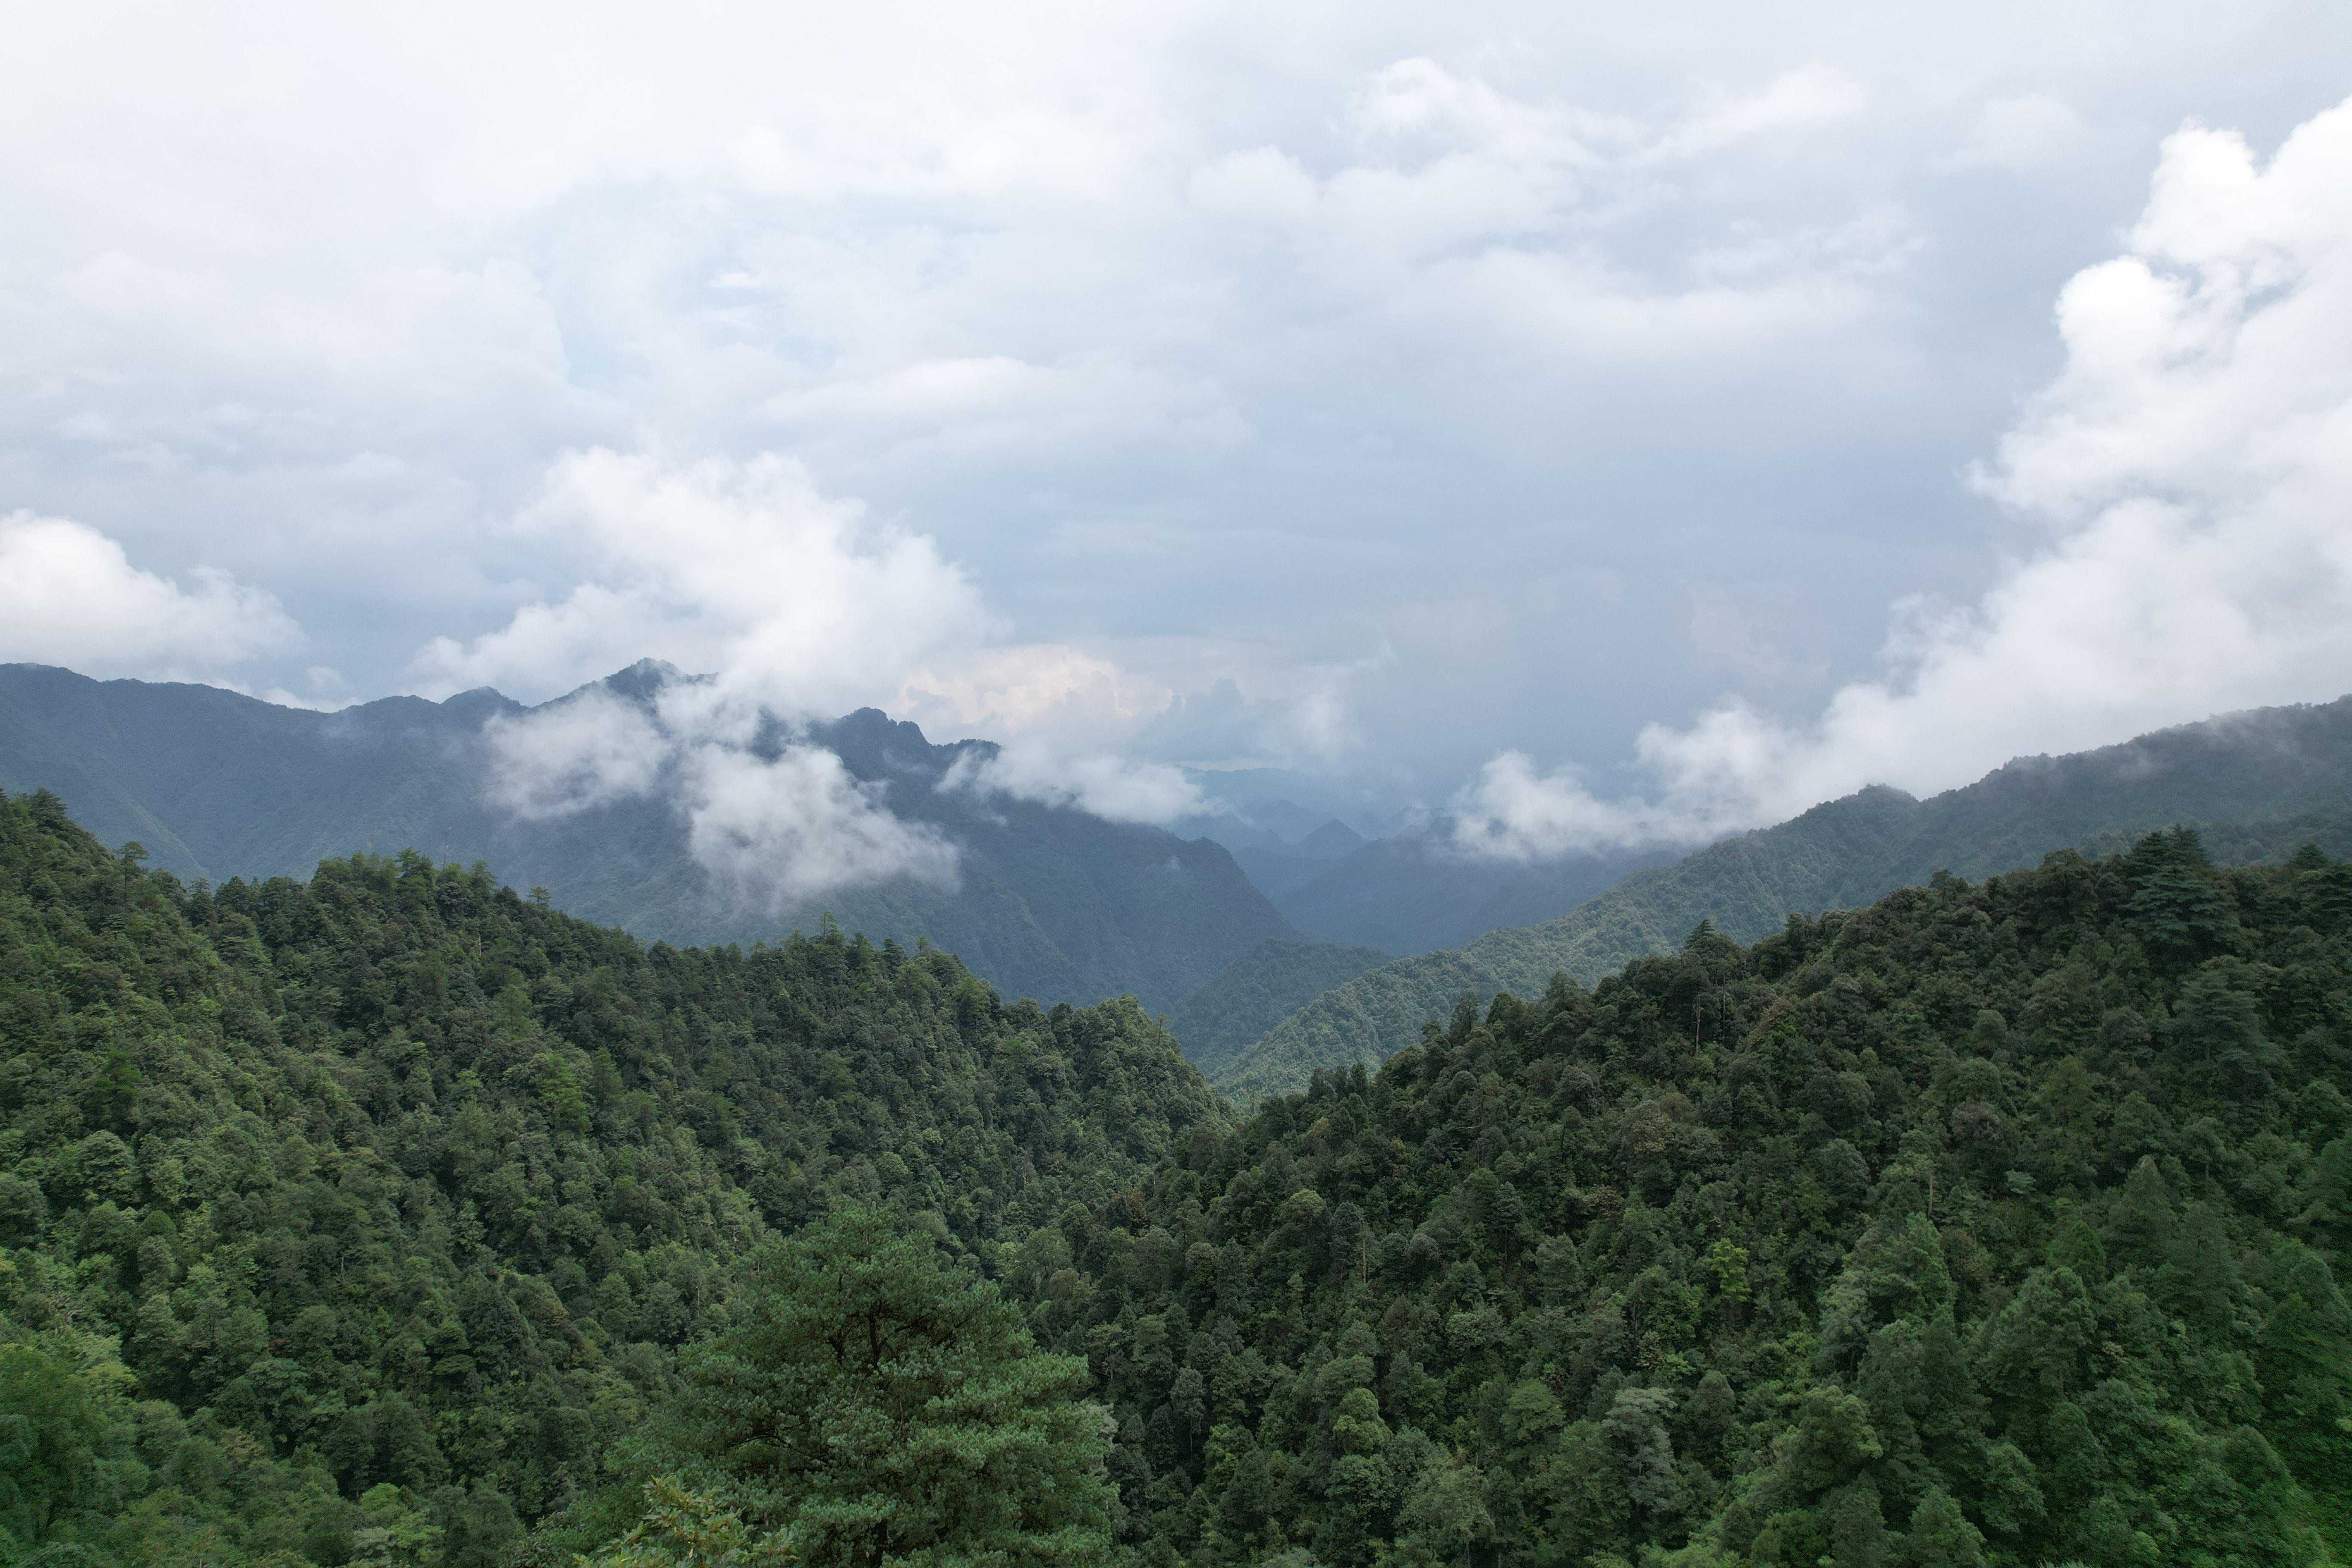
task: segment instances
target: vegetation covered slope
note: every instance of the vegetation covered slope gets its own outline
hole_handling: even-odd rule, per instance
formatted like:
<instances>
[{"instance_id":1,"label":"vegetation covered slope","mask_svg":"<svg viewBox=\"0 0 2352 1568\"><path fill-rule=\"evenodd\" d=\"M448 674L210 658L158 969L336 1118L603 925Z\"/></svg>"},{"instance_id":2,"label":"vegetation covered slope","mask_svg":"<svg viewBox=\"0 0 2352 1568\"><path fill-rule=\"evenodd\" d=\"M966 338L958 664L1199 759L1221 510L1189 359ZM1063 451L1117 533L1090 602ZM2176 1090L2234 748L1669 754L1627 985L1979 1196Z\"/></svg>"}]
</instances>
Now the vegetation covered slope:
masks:
<instances>
[{"instance_id":1,"label":"vegetation covered slope","mask_svg":"<svg viewBox=\"0 0 2352 1568\"><path fill-rule=\"evenodd\" d=\"M546 886L560 907L653 941L740 943L815 929L824 911L875 938L945 947L1007 994L1085 1003L1129 993L1155 1010L1172 1006L1261 940L1296 934L1220 847L1063 808L939 787L955 761L980 742L934 747L917 728L868 709L816 729L811 737L836 752L852 776L883 792L891 812L937 829L960 847L961 879L951 889L903 877L785 904L711 877L690 853L686 825L667 795L615 800L556 818L518 818L495 805L484 723L526 710L487 689L436 703L399 697L327 714L281 707L209 687L89 679L45 666L0 666L0 789L52 789L108 844L136 839L181 879L304 876L322 858L415 847L440 860L483 861L514 887ZM613 696L642 701L678 673L646 662L599 683Z\"/></svg>"},{"instance_id":2,"label":"vegetation covered slope","mask_svg":"<svg viewBox=\"0 0 2352 1568\"><path fill-rule=\"evenodd\" d=\"M1463 993L1538 992L1556 970L1590 984L1636 957L1666 952L1701 919L1741 941L1772 932L1788 914L1859 906L1945 869L1972 879L2029 866L2056 847L2101 848L2173 823L2200 823L2223 858L2252 860L2282 855L2312 839L2343 852L2352 841L2352 698L2328 705L2263 710L2146 735L2124 745L2069 756L2019 759L1972 785L1923 802L1882 786L1819 806L1787 823L1722 842L1671 866L1639 871L1563 916L1532 926L1495 930L1459 949L1403 957L1316 1000L1223 1066L1219 1087L1244 1100L1297 1089L1316 1068L1379 1060L1413 1042L1423 1022L1444 1016Z\"/></svg>"},{"instance_id":3,"label":"vegetation covered slope","mask_svg":"<svg viewBox=\"0 0 2352 1568\"><path fill-rule=\"evenodd\" d=\"M1006 1005L950 956L824 933L752 951L653 948L519 898L478 870L436 868L416 853L328 861L312 879L192 889L101 847L40 795L0 800L0 1562L77 1542L103 1562L371 1561L481 1568L502 1558L523 1525L597 1483L601 1455L670 1385L674 1347L731 1321L730 1268L770 1229L796 1227L842 1196L888 1204L971 1266L1000 1238L1023 1239L1074 1202L1107 1202L1223 1113L1169 1037L1129 1001L1082 1010Z\"/></svg>"},{"instance_id":4,"label":"vegetation covered slope","mask_svg":"<svg viewBox=\"0 0 2352 1568\"><path fill-rule=\"evenodd\" d=\"M1116 1415L1129 1539L1159 1563L1880 1565L2309 1563L2352 1555L2352 1326L2339 1277L2352 1236L2352 867L2306 851L2283 866L2216 870L2189 834L2165 834L2097 863L2070 854L1975 886L1951 877L1741 946L1706 931L1587 990L1563 978L1533 1003L1500 996L1483 1018L1468 1007L1379 1069L1329 1072L1110 1201L1069 1214L1023 1255L1040 1339L1087 1355Z\"/></svg>"},{"instance_id":5,"label":"vegetation covered slope","mask_svg":"<svg viewBox=\"0 0 2352 1568\"><path fill-rule=\"evenodd\" d=\"M1206 1072L1215 1069L1318 995L1388 962L1390 954L1374 949L1270 939L1240 956L1174 1010L1168 1020L1187 1058Z\"/></svg>"}]
</instances>

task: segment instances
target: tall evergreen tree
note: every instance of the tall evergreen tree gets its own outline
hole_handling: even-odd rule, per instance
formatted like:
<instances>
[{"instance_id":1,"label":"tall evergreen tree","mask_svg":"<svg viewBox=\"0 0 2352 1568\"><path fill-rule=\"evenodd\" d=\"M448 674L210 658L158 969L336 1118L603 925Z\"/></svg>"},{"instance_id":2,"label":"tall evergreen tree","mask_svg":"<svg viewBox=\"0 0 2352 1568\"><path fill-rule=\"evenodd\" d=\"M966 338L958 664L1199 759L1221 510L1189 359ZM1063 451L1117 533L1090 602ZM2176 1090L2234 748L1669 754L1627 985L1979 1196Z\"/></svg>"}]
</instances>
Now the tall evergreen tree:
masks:
<instances>
[{"instance_id":1,"label":"tall evergreen tree","mask_svg":"<svg viewBox=\"0 0 2352 1568\"><path fill-rule=\"evenodd\" d=\"M1095 1563L1108 1551L1117 1498L1102 1469L1108 1443L1104 1411L1076 1398L1087 1373L1082 1360L1038 1352L1019 1312L992 1285L956 1269L904 1215L849 1205L767 1252L749 1289L745 1321L685 1357L685 1391L652 1447L767 1526L811 1568Z\"/></svg>"}]
</instances>

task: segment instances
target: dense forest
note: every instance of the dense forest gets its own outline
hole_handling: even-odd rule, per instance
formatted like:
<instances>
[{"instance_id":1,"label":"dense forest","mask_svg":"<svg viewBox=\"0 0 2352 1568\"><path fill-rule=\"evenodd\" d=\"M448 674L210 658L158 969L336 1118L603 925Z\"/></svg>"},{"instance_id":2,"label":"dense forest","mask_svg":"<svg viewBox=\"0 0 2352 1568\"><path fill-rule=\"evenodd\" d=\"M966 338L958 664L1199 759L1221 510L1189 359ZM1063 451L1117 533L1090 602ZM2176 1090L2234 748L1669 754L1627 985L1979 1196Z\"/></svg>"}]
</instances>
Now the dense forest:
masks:
<instances>
[{"instance_id":1,"label":"dense forest","mask_svg":"<svg viewBox=\"0 0 2352 1568\"><path fill-rule=\"evenodd\" d=\"M2217 870L2185 830L2095 863L2073 853L1975 886L1951 877L1741 946L1701 927L1676 955L1643 959L1589 990L1561 977L1539 998L1470 1005L1380 1068L1318 1074L1307 1092L1270 1101L1227 1139L1032 1243L1040 1331L1091 1362L1121 1424L1115 1463L1135 1543L1159 1563L1839 1564L2312 1563L2352 1553L2352 1319L2336 1276L2351 1234L2352 867L2307 850L2280 867Z\"/></svg>"},{"instance_id":2,"label":"dense forest","mask_svg":"<svg viewBox=\"0 0 2352 1568\"><path fill-rule=\"evenodd\" d=\"M52 796L0 801L0 1562L67 1542L110 1562L371 1559L485 1568L604 1479L603 1456L672 1393L678 1347L730 1323L739 1260L843 1201L887 1204L965 1274L1078 1203L1107 1201L1223 1113L1165 1033L1129 1001L1082 1011L1007 1005L949 956L826 933L752 951L650 948L415 854L327 861L313 880L188 888L81 833Z\"/></svg>"},{"instance_id":3,"label":"dense forest","mask_svg":"<svg viewBox=\"0 0 2352 1568\"><path fill-rule=\"evenodd\" d=\"M754 950L651 948L416 854L328 861L311 881L190 887L82 834L51 796L0 803L0 1563L429 1568L1096 1562L1384 1568L1666 1564L2316 1564L2352 1557L2352 1316L2338 1281L2352 1217L2352 867L2312 848L2266 867L2220 868L2185 830L1975 883L1949 877L1742 945L1707 928L1599 982L1473 1002L1381 1068L1334 1070L1237 1120L1131 1002L1083 1010L1005 1003L949 956L824 931Z\"/></svg>"},{"instance_id":4,"label":"dense forest","mask_svg":"<svg viewBox=\"0 0 2352 1568\"><path fill-rule=\"evenodd\" d=\"M1241 955L1171 1012L1168 1019L1187 1058L1205 1073L1213 1074L1282 1021L1321 994L1386 963L1390 955L1376 949L1347 947L1333 943L1269 939Z\"/></svg>"},{"instance_id":5,"label":"dense forest","mask_svg":"<svg viewBox=\"0 0 2352 1568\"><path fill-rule=\"evenodd\" d=\"M1424 1021L1444 1016L1463 991L1538 993L1557 971L1590 984L1640 957L1670 952L1702 918L1740 941L1771 934L1790 913L1863 906L1945 869L1977 879L2032 866L2057 847L2104 854L2121 850L2151 827L2197 823L2214 858L2232 865L2282 859L2311 842L2341 857L2352 851L2352 699L2320 707L2269 710L2145 736L2125 745L2059 758L2022 758L1972 785L1923 801L1879 785L1815 807L1785 823L1715 844L1672 865L1637 870L1564 914L1538 924L1490 930L1459 948L1408 954L1331 988L1211 1069L1213 1081L1243 1102L1303 1087L1314 1070L1376 1063L1414 1043Z\"/></svg>"}]
</instances>

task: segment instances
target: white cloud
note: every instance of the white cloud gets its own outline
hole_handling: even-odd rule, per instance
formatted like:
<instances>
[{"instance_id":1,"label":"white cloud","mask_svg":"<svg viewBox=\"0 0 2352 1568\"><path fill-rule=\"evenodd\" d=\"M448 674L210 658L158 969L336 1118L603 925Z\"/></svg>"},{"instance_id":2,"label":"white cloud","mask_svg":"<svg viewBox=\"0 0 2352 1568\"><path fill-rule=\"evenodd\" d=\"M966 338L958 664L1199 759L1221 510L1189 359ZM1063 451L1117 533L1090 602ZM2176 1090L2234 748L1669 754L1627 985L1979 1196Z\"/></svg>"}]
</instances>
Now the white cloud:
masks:
<instances>
[{"instance_id":1,"label":"white cloud","mask_svg":"<svg viewBox=\"0 0 2352 1568\"><path fill-rule=\"evenodd\" d=\"M1174 766L1104 755L1062 756L1047 747L1014 743L985 752L976 749L960 757L940 787L1008 795L1054 806L1077 809L1112 821L1161 826L1213 810L1195 784Z\"/></svg>"},{"instance_id":2,"label":"white cloud","mask_svg":"<svg viewBox=\"0 0 2352 1568\"><path fill-rule=\"evenodd\" d=\"M751 734L731 710L695 700L711 691L709 682L672 682L642 703L597 684L520 714L494 716L485 724L489 800L502 810L528 821L559 818L633 797L663 796L685 820L689 852L729 896L780 907L835 890L904 878L951 889L957 880L958 851L935 827L898 818L887 808L886 788L852 778L835 752L801 742L787 742L773 757L750 749Z\"/></svg>"},{"instance_id":3,"label":"white cloud","mask_svg":"<svg viewBox=\"0 0 2352 1568\"><path fill-rule=\"evenodd\" d=\"M960 658L910 671L901 682L891 710L920 723L950 725L958 737L991 737L1034 732L1101 736L1121 732L1161 709L1171 698L1167 689L1138 679L1113 661L1068 644L1034 644L961 650Z\"/></svg>"},{"instance_id":4,"label":"white cloud","mask_svg":"<svg viewBox=\"0 0 2352 1568\"><path fill-rule=\"evenodd\" d=\"M192 589L134 566L121 544L85 523L19 510L0 518L0 660L52 663L101 678L208 679L296 646L302 640L299 629L271 595L208 566L194 570Z\"/></svg>"},{"instance_id":5,"label":"white cloud","mask_svg":"<svg viewBox=\"0 0 2352 1568\"><path fill-rule=\"evenodd\" d=\"M620 799L648 795L658 787L673 750L668 738L644 708L599 687L588 687L562 700L515 715L492 715L483 729L491 763L490 794L493 803L519 816L534 819L564 816Z\"/></svg>"},{"instance_id":6,"label":"white cloud","mask_svg":"<svg viewBox=\"0 0 2352 1568\"><path fill-rule=\"evenodd\" d=\"M703 744L689 748L683 759L682 801L688 815L690 846L697 859L749 894L780 905L862 883L904 877L948 889L956 885L958 851L932 826L899 820L885 808L880 787L854 780L833 752L813 746L790 746L772 762L725 745Z\"/></svg>"},{"instance_id":7,"label":"white cloud","mask_svg":"<svg viewBox=\"0 0 2352 1568\"><path fill-rule=\"evenodd\" d=\"M823 497L800 465L771 454L742 463L712 458L685 465L600 448L562 457L518 525L525 533L562 538L595 574L558 599L527 604L501 628L465 643L436 637L417 653L415 669L427 691L445 692L486 683L530 693L575 686L646 656L719 677L706 695L746 710L764 707L788 716L835 712L889 691L925 656L983 635L992 623L967 574L942 559L930 539L869 521L856 505Z\"/></svg>"},{"instance_id":8,"label":"white cloud","mask_svg":"<svg viewBox=\"0 0 2352 1568\"><path fill-rule=\"evenodd\" d=\"M1525 753L1508 751L1492 758L1454 800L1452 841L1467 852L1493 858L1536 859L1574 851L1658 842L1678 842L1696 836L1691 822L1676 809L1636 801L1605 801L1592 793L1574 768L1541 775Z\"/></svg>"},{"instance_id":9,"label":"white cloud","mask_svg":"<svg viewBox=\"0 0 2352 1568\"><path fill-rule=\"evenodd\" d=\"M2352 103L2299 126L2265 168L2238 134L2192 126L2168 139L2127 254L2077 274L2057 307L2067 364L2007 437L1979 485L2051 534L1966 610L1901 605L1886 678L1843 687L1814 724L1793 728L1733 702L1684 731L1652 725L1638 746L1660 789L1652 803L1602 803L1572 773L1539 777L1522 756L1499 756L1458 802L1466 846L1515 856L1648 837L1695 840L1785 816L1874 782L1927 794L1969 782L2015 755L2079 750L2244 706L2332 699L2352 689Z\"/></svg>"}]
</instances>

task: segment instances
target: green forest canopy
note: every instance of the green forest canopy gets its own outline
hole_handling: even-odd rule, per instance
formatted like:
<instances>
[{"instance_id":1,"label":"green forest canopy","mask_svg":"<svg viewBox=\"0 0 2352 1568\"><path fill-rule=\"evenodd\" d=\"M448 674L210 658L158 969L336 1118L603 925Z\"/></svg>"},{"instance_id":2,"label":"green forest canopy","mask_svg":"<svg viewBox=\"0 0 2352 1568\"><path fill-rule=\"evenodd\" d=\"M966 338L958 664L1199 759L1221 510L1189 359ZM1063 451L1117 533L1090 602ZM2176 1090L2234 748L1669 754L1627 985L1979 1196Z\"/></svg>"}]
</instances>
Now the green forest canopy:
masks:
<instances>
[{"instance_id":1,"label":"green forest canopy","mask_svg":"<svg viewBox=\"0 0 2352 1568\"><path fill-rule=\"evenodd\" d=\"M327 861L314 879L190 889L91 841L49 796L0 801L0 1401L32 1422L32 1453L0 1487L7 1552L69 1540L120 1560L222 1561L281 1552L326 1565L358 1555L487 1565L602 1479L602 1457L674 1388L677 1348L733 1321L736 1259L844 1198L887 1203L970 1269L1077 1203L1121 1191L1192 1135L1213 1136L1224 1112L1166 1035L1129 1001L1082 1010L1006 1005L950 957L827 933L753 951L648 948L414 854Z\"/></svg>"},{"instance_id":2,"label":"green forest canopy","mask_svg":"<svg viewBox=\"0 0 2352 1568\"><path fill-rule=\"evenodd\" d=\"M1110 1489L1031 1533L1099 1531L1142 1563L2311 1563L2352 1555L2352 1320L2336 1279L2352 1227L2352 868L2312 851L2280 866L2217 869L2187 833L1971 884L1949 878L1742 946L1706 931L1599 983L1464 1008L1377 1072L1333 1072L1236 1121L1138 1009L1009 1007L948 959L826 933L763 951L648 949L414 855L328 862L312 882L188 889L81 835L52 798L0 801L0 1552L111 1562L474 1564L670 1551L659 1542L786 1524L761 1462L710 1464L711 1362L791 1317L791 1286L746 1266L822 1216L887 1210L898 1268L1008 1312L976 1341L1037 1413L1042 1474L1098 1452Z\"/></svg>"}]
</instances>

